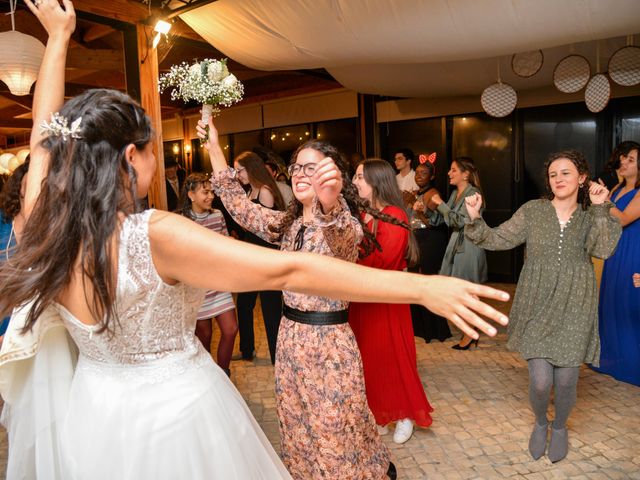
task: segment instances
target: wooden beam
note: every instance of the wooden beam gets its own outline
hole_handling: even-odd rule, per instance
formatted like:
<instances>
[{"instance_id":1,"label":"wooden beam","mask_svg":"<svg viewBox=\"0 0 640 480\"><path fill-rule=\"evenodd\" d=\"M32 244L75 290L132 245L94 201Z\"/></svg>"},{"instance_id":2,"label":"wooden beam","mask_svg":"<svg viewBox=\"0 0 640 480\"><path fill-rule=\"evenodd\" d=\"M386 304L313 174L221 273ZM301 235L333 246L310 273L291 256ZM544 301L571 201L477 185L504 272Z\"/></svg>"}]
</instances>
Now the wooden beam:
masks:
<instances>
[{"instance_id":1,"label":"wooden beam","mask_svg":"<svg viewBox=\"0 0 640 480\"><path fill-rule=\"evenodd\" d=\"M69 49L67 57L67 68L75 68L89 70L116 70L120 71L124 69L124 55L122 51L101 49L97 50L91 49Z\"/></svg>"},{"instance_id":2,"label":"wooden beam","mask_svg":"<svg viewBox=\"0 0 640 480\"><path fill-rule=\"evenodd\" d=\"M0 118L0 128L22 129L31 130L33 124L32 120L22 119L13 119L4 117L6 118Z\"/></svg>"},{"instance_id":3,"label":"wooden beam","mask_svg":"<svg viewBox=\"0 0 640 480\"><path fill-rule=\"evenodd\" d=\"M172 12L166 17L170 19L178 16L179 15L200 7L209 4L216 2L218 0L192 0L191 2L183 7L180 7L172 11Z\"/></svg>"},{"instance_id":4,"label":"wooden beam","mask_svg":"<svg viewBox=\"0 0 640 480\"><path fill-rule=\"evenodd\" d=\"M6 93L1 91L0 95L4 98L12 101L23 108L28 110L32 110L32 95L18 96L14 95L9 92Z\"/></svg>"},{"instance_id":5,"label":"wooden beam","mask_svg":"<svg viewBox=\"0 0 640 480\"><path fill-rule=\"evenodd\" d=\"M95 15L112 19L127 23L133 24L144 21L149 15L148 7L139 2L123 0L74 0L74 6L76 11L90 13Z\"/></svg>"},{"instance_id":6,"label":"wooden beam","mask_svg":"<svg viewBox=\"0 0 640 480\"><path fill-rule=\"evenodd\" d=\"M115 31L113 27L105 25L93 25L82 34L82 41L85 43L89 43L109 35Z\"/></svg>"},{"instance_id":7,"label":"wooden beam","mask_svg":"<svg viewBox=\"0 0 640 480\"><path fill-rule=\"evenodd\" d=\"M153 208L167 209L166 188L164 165L164 158L162 138L162 123L160 97L158 90L159 71L158 66L157 51L149 46L148 39L152 33L152 28L138 24L137 29L140 82L140 103L151 119L153 127L156 133L153 144L157 167L148 195L149 206Z\"/></svg>"}]
</instances>

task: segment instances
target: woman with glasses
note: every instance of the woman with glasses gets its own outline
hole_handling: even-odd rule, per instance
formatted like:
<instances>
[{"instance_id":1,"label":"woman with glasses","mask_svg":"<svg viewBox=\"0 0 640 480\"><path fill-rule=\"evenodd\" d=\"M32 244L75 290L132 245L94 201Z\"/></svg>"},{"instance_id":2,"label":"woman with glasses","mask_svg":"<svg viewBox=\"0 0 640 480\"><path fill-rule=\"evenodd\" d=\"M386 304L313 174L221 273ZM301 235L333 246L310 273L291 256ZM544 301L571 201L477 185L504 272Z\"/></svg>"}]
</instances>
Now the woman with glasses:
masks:
<instances>
[{"instance_id":1,"label":"woman with glasses","mask_svg":"<svg viewBox=\"0 0 640 480\"><path fill-rule=\"evenodd\" d=\"M254 318L253 313L259 295L269 350L271 363L275 365L277 339L282 311L282 291L265 290L238 293L237 304L241 359L249 361L253 360L255 353ZM285 203L275 181L265 166L264 162L258 154L248 151L240 154L234 161L234 167L237 174L236 178L248 191L246 195L250 201L263 207L274 210L281 211L285 210ZM254 234L251 230L245 230L243 240L249 243L269 248L278 247Z\"/></svg>"},{"instance_id":2,"label":"woman with glasses","mask_svg":"<svg viewBox=\"0 0 640 480\"><path fill-rule=\"evenodd\" d=\"M278 336L277 361L275 367L276 397L281 439L281 457L294 479L345 478L355 479L395 477L395 468L390 462L388 451L378 436L375 420L367 404L361 357L354 335L348 323L348 302L285 291L283 316ZM291 177L294 197L286 212L278 212L250 202L234 179L245 174L241 169L230 170L218 145L216 129L211 125L207 145L212 160L214 188L229 212L240 225L267 241L280 244L281 250L311 252L355 262L363 239L366 253L371 252L376 242L371 232L363 227L360 213L365 211L375 218L381 217L378 211L364 206L354 186L348 179L348 171L338 151L326 142L312 140L300 146L293 155L288 171Z\"/></svg>"}]
</instances>

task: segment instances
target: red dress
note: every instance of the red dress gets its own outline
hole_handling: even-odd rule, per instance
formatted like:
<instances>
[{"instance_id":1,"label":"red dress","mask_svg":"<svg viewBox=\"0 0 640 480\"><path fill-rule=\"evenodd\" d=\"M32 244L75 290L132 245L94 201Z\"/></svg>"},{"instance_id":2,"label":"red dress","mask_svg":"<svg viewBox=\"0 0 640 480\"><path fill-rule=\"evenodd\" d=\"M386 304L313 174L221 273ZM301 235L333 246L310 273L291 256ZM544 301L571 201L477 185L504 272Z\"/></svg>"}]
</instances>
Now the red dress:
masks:
<instances>
[{"instance_id":1,"label":"red dress","mask_svg":"<svg viewBox=\"0 0 640 480\"><path fill-rule=\"evenodd\" d=\"M368 403L378 425L385 425L391 422L407 418L414 420L417 425L427 427L433 422L430 414L433 410L428 401L417 370L414 337L409 304L351 303L349 311L349 322L354 333L360 350L364 369L365 384ZM406 266L405 256L409 233L405 228L378 220L376 238L383 250L376 250L366 258L358 261L361 265L390 270L403 270ZM402 209L389 205L381 211L407 223L407 215ZM373 231L373 220L366 226Z\"/></svg>"}]
</instances>

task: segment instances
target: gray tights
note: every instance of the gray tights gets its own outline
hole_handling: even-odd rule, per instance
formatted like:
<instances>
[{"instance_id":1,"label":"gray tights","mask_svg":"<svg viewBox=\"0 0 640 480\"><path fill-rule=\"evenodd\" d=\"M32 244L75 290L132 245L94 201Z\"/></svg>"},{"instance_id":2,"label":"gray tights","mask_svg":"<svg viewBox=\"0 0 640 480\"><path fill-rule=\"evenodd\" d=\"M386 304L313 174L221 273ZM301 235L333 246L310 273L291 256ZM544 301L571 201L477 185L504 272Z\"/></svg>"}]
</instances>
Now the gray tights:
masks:
<instances>
[{"instance_id":1,"label":"gray tights","mask_svg":"<svg viewBox=\"0 0 640 480\"><path fill-rule=\"evenodd\" d=\"M529 387L530 402L536 418L536 423L541 426L547 424L547 410L550 398L551 387L554 387L555 418L552 427L557 430L564 428L570 413L576 402L579 367L556 367L543 358L533 358L528 361L529 376L530 380Z\"/></svg>"}]
</instances>

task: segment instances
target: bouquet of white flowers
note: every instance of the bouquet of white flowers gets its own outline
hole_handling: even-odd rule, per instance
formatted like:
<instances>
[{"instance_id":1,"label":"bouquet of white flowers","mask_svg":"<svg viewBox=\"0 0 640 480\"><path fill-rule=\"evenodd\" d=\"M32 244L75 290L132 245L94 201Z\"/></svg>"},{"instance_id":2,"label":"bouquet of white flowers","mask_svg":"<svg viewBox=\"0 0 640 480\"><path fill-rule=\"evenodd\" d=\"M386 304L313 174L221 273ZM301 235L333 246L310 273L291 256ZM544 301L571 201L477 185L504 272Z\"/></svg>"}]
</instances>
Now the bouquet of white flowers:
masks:
<instances>
[{"instance_id":1,"label":"bouquet of white flowers","mask_svg":"<svg viewBox=\"0 0 640 480\"><path fill-rule=\"evenodd\" d=\"M242 84L228 69L226 64L227 60L206 59L191 65L184 63L172 66L168 73L160 76L159 81L159 90L161 94L167 87L175 87L171 93L172 100L181 99L186 102L195 100L203 105L201 112L203 123L208 123L210 117L220 111L220 106L228 107L242 100L244 89Z\"/></svg>"}]
</instances>

